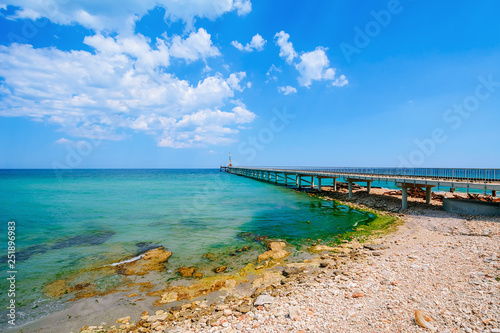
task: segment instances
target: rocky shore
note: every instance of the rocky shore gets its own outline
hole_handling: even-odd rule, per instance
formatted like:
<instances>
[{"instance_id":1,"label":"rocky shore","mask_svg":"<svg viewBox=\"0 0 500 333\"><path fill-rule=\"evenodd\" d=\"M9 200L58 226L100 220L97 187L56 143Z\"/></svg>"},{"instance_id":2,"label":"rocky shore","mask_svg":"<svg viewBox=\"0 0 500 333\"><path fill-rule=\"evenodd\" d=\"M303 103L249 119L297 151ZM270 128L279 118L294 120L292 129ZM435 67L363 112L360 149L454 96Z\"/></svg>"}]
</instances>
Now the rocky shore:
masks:
<instances>
[{"instance_id":1,"label":"rocky shore","mask_svg":"<svg viewBox=\"0 0 500 333\"><path fill-rule=\"evenodd\" d=\"M156 303L157 307L138 316L125 314L112 323L89 323L80 332L344 332L479 332L500 333L500 218L463 216L442 211L439 197L426 206L420 198L410 198L409 210L400 212L400 199L384 195L385 189L372 189L371 195L359 188L350 201L342 189L337 192L310 193L328 200L339 200L352 207L376 209L382 213L400 217L403 221L393 233L382 232L362 244L355 239L333 247L319 244L312 248L316 254L313 258L297 263L284 264L280 260L288 255L285 242L266 241L268 250L259 256L259 266L250 265L235 275L223 274L213 280L205 280L206 294L218 292L210 301L187 297L182 304L170 306L171 301L179 299L181 293L195 287L191 286L159 291L154 295L165 301ZM196 274L192 267L185 267L180 274Z\"/></svg>"}]
</instances>

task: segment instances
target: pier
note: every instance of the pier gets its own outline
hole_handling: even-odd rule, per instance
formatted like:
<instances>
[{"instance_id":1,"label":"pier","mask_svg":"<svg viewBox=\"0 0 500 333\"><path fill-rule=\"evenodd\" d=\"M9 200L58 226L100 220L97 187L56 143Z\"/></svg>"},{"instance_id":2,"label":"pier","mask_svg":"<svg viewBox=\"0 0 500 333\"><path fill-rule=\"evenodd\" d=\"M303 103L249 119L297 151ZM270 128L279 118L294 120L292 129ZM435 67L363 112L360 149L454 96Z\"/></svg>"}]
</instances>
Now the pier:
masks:
<instances>
[{"instance_id":1,"label":"pier","mask_svg":"<svg viewBox=\"0 0 500 333\"><path fill-rule=\"evenodd\" d=\"M426 204L430 203L433 188L446 187L453 189L459 188L466 189L468 194L470 189L484 191L485 194L491 191L492 196L496 196L496 191L500 189L500 169L426 168L349 168L339 167L335 168L321 167L241 167L229 166L220 171L226 171L231 174L238 175L301 189L306 188L321 190L325 187L331 187L335 192L337 188L337 181L342 181L348 183L349 193L349 198L353 197L353 184L365 184L367 192L371 192L371 182L378 182L393 183L402 190L402 209L408 209L408 188L420 188L426 191Z\"/></svg>"}]
</instances>

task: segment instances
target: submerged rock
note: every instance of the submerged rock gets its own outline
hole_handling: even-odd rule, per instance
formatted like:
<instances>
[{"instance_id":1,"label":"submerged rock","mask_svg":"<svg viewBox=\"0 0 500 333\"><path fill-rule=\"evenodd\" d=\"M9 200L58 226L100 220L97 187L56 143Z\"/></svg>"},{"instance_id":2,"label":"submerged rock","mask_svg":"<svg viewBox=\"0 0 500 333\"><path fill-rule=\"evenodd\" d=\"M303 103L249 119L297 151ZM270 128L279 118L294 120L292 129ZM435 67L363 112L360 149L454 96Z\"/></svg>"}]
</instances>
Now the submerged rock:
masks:
<instances>
[{"instance_id":1,"label":"submerged rock","mask_svg":"<svg viewBox=\"0 0 500 333\"><path fill-rule=\"evenodd\" d=\"M258 260L259 262L270 258L275 259L280 259L284 258L289 255L289 252L283 249L287 246L285 242L272 241L267 244L267 246L269 250L258 256Z\"/></svg>"},{"instance_id":2,"label":"submerged rock","mask_svg":"<svg viewBox=\"0 0 500 333\"><path fill-rule=\"evenodd\" d=\"M228 266L221 266L214 268L214 272L216 273L220 273L226 271L227 267Z\"/></svg>"},{"instance_id":3,"label":"submerged rock","mask_svg":"<svg viewBox=\"0 0 500 333\"><path fill-rule=\"evenodd\" d=\"M214 261L218 259L218 255L217 255L213 253L207 253L202 256L202 257L207 259L211 261Z\"/></svg>"},{"instance_id":4,"label":"submerged rock","mask_svg":"<svg viewBox=\"0 0 500 333\"><path fill-rule=\"evenodd\" d=\"M184 277L192 277L194 275L195 271L195 267L182 267L177 270L178 274L179 273Z\"/></svg>"},{"instance_id":5,"label":"submerged rock","mask_svg":"<svg viewBox=\"0 0 500 333\"><path fill-rule=\"evenodd\" d=\"M90 282L77 284L73 285L70 285L70 280L61 279L63 280L57 280L50 283L45 286L43 290L46 295L53 297L59 297L65 294L76 291L80 291L84 290L92 285Z\"/></svg>"},{"instance_id":6,"label":"submerged rock","mask_svg":"<svg viewBox=\"0 0 500 333\"><path fill-rule=\"evenodd\" d=\"M235 251L238 252L248 251L250 247L249 246L245 246L242 248Z\"/></svg>"}]
</instances>

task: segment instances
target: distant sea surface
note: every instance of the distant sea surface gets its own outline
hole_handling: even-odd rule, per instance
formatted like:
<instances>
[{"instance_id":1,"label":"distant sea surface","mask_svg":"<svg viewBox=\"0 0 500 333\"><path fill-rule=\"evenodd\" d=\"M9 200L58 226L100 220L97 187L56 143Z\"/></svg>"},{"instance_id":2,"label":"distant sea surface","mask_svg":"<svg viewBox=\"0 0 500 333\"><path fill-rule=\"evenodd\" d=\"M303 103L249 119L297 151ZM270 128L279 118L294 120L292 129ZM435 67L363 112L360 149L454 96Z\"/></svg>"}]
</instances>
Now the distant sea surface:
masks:
<instances>
[{"instance_id":1,"label":"distant sea surface","mask_svg":"<svg viewBox=\"0 0 500 333\"><path fill-rule=\"evenodd\" d=\"M202 257L206 252L223 253L248 245L260 253L264 250L263 245L250 243L243 235L249 234L267 236L272 239L282 239L298 248L308 239L329 239L373 218L366 214L278 186L213 170L149 170L68 170L58 174L52 170L0 170L0 242L5 259L7 254L7 222L14 221L16 225L16 287L17 323L27 322L64 308L70 295L57 300L44 294L43 289L46 284L75 274L80 271L112 264L132 257L157 246L163 246L173 253L162 276L162 282L177 278L176 269L183 266L205 267L209 263ZM0 329L6 327L5 305L10 301L6 292L2 292L0 299L1 309ZM7 290L7 262L2 260L2 291ZM102 281L103 288L112 287L114 281ZM210 269L206 268L205 273L210 275Z\"/></svg>"}]
</instances>

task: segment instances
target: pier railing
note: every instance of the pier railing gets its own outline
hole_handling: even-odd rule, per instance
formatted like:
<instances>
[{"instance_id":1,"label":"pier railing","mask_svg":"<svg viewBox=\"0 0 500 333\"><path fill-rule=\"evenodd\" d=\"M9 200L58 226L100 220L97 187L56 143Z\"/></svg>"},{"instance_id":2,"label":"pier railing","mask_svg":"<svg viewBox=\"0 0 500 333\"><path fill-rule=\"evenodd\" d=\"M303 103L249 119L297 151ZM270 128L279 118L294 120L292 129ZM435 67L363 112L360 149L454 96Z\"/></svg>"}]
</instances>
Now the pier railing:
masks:
<instances>
[{"instance_id":1,"label":"pier railing","mask_svg":"<svg viewBox=\"0 0 500 333\"><path fill-rule=\"evenodd\" d=\"M319 172L339 174L362 175L383 176L395 176L410 177L430 179L440 179L454 181L477 182L500 182L500 169L464 168L369 168L363 167L359 168L355 167L310 167L296 166L294 167L233 167L233 168L269 170L288 172L298 171L313 172Z\"/></svg>"}]
</instances>

